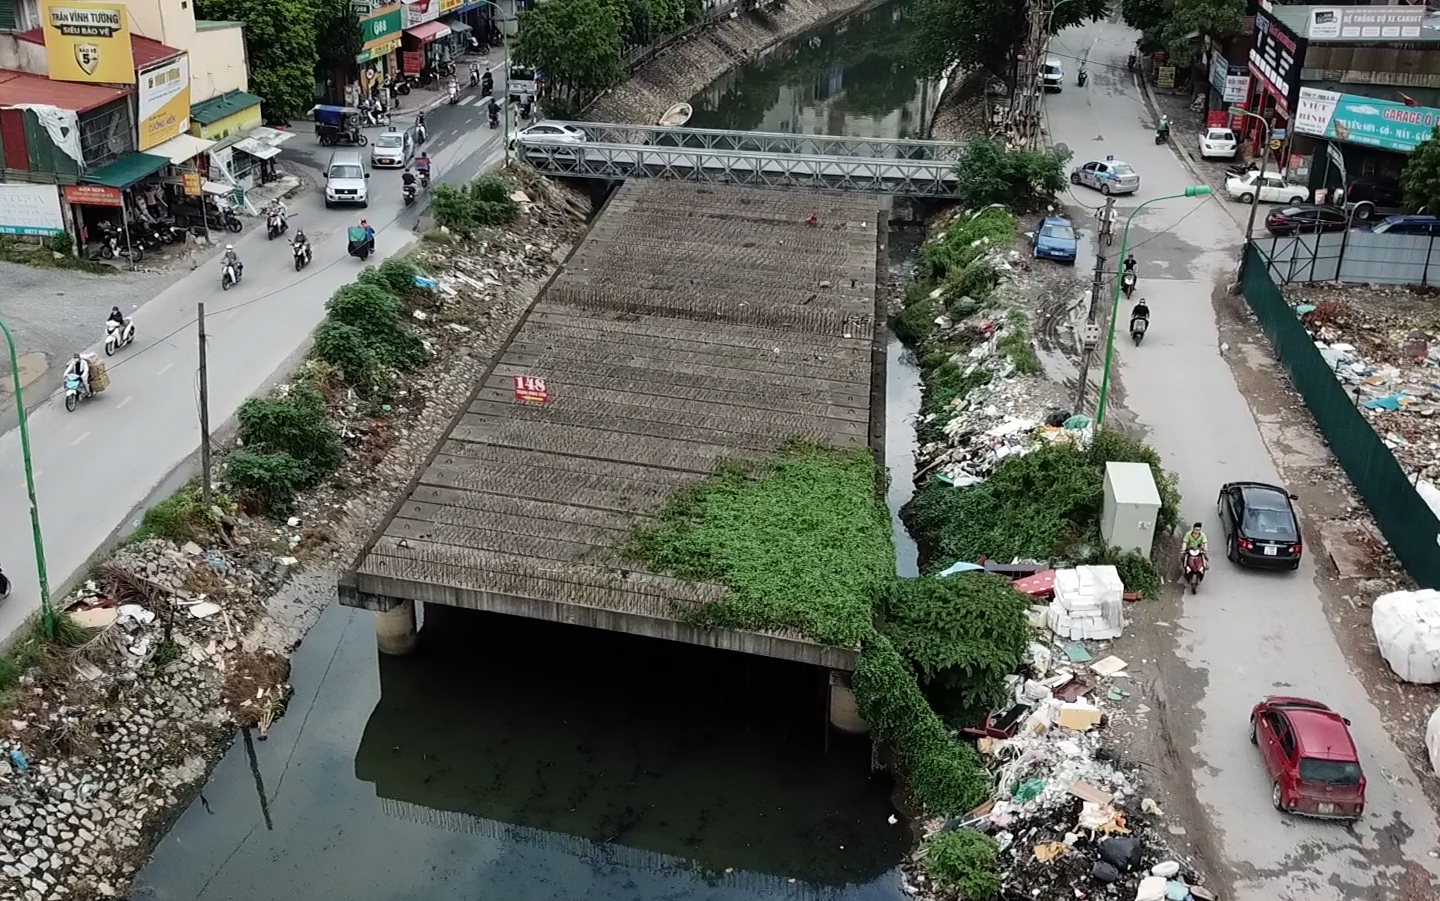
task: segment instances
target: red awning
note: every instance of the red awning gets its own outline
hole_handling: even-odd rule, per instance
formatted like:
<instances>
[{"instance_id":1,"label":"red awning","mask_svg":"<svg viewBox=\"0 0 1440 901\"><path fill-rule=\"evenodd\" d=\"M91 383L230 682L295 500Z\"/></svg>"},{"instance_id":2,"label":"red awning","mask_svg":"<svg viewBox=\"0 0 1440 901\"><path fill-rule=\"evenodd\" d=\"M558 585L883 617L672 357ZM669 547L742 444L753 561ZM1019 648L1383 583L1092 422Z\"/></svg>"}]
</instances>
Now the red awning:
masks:
<instances>
[{"instance_id":1,"label":"red awning","mask_svg":"<svg viewBox=\"0 0 1440 901\"><path fill-rule=\"evenodd\" d=\"M447 36L452 33L448 25L438 21L431 21L406 29L404 33L412 36L424 43L428 43L442 36Z\"/></svg>"},{"instance_id":2,"label":"red awning","mask_svg":"<svg viewBox=\"0 0 1440 901\"><path fill-rule=\"evenodd\" d=\"M154 40L137 35L131 35L131 47L134 66L138 69L177 57L185 52ZM37 45L44 46L44 37L42 28L37 28L24 32L16 33L12 36L18 40Z\"/></svg>"},{"instance_id":3,"label":"red awning","mask_svg":"<svg viewBox=\"0 0 1440 901\"><path fill-rule=\"evenodd\" d=\"M0 69L0 108L29 104L54 106L81 113L125 97L131 93L130 89L78 83L52 81L45 77L11 70Z\"/></svg>"}]
</instances>

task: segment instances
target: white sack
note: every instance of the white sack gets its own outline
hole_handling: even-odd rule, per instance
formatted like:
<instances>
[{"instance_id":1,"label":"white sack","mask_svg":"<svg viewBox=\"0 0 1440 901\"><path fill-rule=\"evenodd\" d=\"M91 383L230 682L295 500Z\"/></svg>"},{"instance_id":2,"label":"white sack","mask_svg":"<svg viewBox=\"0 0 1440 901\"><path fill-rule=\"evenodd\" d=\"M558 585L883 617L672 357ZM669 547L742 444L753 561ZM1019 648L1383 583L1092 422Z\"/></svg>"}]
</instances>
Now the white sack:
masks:
<instances>
[{"instance_id":1,"label":"white sack","mask_svg":"<svg viewBox=\"0 0 1440 901\"><path fill-rule=\"evenodd\" d=\"M1372 626L1380 653L1394 672L1404 681L1421 684L1440 684L1440 593L1431 588L1417 591L1395 591L1382 596L1374 602L1372 614Z\"/></svg>"},{"instance_id":2,"label":"white sack","mask_svg":"<svg viewBox=\"0 0 1440 901\"><path fill-rule=\"evenodd\" d=\"M1433 770L1440 776L1440 706L1438 706L1429 719L1426 730L1425 739L1427 749Z\"/></svg>"}]
</instances>

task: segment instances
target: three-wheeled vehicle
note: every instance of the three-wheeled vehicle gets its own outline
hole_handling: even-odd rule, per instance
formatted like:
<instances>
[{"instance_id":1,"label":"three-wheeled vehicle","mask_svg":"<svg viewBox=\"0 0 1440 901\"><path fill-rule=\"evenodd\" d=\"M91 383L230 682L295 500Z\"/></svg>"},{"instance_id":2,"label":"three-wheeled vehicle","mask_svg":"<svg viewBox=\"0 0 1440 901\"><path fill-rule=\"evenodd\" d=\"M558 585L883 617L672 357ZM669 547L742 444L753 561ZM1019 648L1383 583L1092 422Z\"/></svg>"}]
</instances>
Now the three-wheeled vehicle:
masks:
<instances>
[{"instance_id":1,"label":"three-wheeled vehicle","mask_svg":"<svg viewBox=\"0 0 1440 901\"><path fill-rule=\"evenodd\" d=\"M314 119L317 137L322 146L350 144L360 146L368 145L368 138L361 132L362 111L353 107L318 105L311 110Z\"/></svg>"},{"instance_id":2,"label":"three-wheeled vehicle","mask_svg":"<svg viewBox=\"0 0 1440 901\"><path fill-rule=\"evenodd\" d=\"M367 235L366 229L357 226L353 226L348 229L347 238L347 251L349 255L358 257L362 261L366 259L370 253L374 251L374 240Z\"/></svg>"}]
</instances>

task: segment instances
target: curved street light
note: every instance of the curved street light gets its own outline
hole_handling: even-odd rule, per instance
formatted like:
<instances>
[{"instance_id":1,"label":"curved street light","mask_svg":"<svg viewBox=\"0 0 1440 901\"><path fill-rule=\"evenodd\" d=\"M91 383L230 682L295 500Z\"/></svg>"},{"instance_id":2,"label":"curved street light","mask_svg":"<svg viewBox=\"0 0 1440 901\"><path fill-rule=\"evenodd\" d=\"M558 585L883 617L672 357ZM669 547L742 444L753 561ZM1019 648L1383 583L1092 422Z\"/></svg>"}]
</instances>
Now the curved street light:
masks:
<instances>
[{"instance_id":1,"label":"curved street light","mask_svg":"<svg viewBox=\"0 0 1440 901\"><path fill-rule=\"evenodd\" d=\"M1107 346L1098 396L1095 423L1097 430L1103 424L1106 408L1115 341L1117 318L1124 262L1128 247L1128 237L1132 222L1139 211L1150 205L1164 200L1208 196L1213 192L1208 185L1189 186L1181 193L1157 197L1139 204L1129 214L1124 225L1120 250L1117 258L1119 261L1115 275L1107 340Z\"/></svg>"}]
</instances>

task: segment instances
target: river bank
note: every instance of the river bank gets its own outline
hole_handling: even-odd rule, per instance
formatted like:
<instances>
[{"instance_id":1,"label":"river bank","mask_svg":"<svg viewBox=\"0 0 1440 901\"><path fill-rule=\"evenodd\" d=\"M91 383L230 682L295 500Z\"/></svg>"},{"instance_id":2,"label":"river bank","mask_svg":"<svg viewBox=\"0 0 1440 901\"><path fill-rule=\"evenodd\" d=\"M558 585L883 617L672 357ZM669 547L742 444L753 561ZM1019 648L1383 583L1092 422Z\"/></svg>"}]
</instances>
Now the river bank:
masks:
<instances>
[{"instance_id":1,"label":"river bank","mask_svg":"<svg viewBox=\"0 0 1440 901\"><path fill-rule=\"evenodd\" d=\"M691 97L734 68L743 65L768 48L830 21L889 1L883 0L789 0L781 6L771 6L722 22L668 48L622 84L602 95L586 110L585 117L593 121L641 124L652 124L673 105Z\"/></svg>"}]
</instances>

